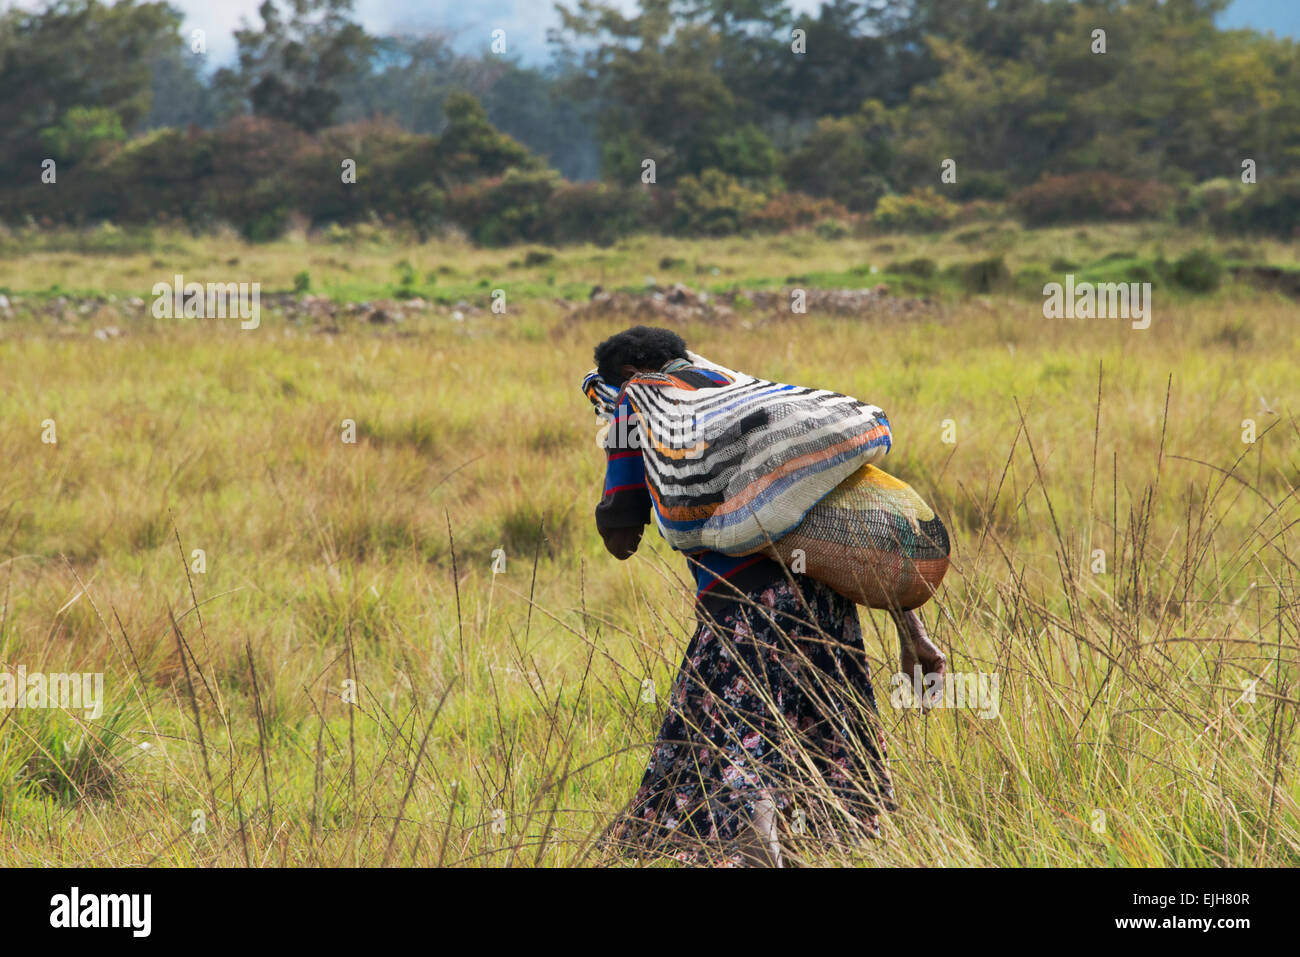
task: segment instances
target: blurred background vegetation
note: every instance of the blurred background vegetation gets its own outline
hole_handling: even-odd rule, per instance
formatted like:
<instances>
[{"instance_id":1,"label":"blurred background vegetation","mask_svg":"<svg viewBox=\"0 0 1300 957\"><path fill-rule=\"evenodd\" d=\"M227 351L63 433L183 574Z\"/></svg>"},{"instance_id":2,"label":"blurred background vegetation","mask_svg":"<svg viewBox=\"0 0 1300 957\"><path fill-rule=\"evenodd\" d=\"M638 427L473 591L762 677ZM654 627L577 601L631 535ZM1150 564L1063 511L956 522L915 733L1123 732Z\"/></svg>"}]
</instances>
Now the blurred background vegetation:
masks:
<instances>
[{"instance_id":1,"label":"blurred background vegetation","mask_svg":"<svg viewBox=\"0 0 1300 957\"><path fill-rule=\"evenodd\" d=\"M783 0L642 0L632 11L598 0L558 3L550 63L528 66L515 55L457 53L447 34L372 36L355 20L351 0L268 1L236 37L238 57L214 72L196 52L179 11L162 3L59 0L37 10L10 9L0 19L0 223L12 230L99 223L171 225L201 233L227 225L260 242L296 227L327 229L377 222L412 230L419 238L461 232L479 244L610 242L635 231L710 236L819 226L826 232L933 229L1012 216L1031 227L1091 220L1164 219L1221 231L1268 232L1289 239L1300 220L1300 57L1294 40L1215 26L1229 0L831 0L812 13L795 14ZM44 159L57 161L57 189L40 180ZM941 162L956 160L956 183L940 184ZM642 183L643 160L655 159L657 183ZM1245 159L1256 163L1257 185L1241 182ZM356 183L342 182L343 159L357 163ZM1095 29L1106 31L1106 53L1093 52ZM806 53L792 51L794 31L802 29Z\"/></svg>"}]
</instances>

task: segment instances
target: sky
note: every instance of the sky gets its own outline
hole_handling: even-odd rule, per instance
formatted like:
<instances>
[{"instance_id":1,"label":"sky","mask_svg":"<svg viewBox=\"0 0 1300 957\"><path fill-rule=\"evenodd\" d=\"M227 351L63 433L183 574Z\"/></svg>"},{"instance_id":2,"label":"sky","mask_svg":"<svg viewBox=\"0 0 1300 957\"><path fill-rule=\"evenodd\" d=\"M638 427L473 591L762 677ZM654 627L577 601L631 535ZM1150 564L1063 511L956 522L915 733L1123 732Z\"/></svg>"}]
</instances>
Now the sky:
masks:
<instances>
[{"instance_id":1,"label":"sky","mask_svg":"<svg viewBox=\"0 0 1300 957\"><path fill-rule=\"evenodd\" d=\"M489 48L493 29L506 30L507 53L517 53L529 64L544 62L549 58L546 30L559 24L552 0L355 0L355 17L371 33L446 31L456 38L456 48L466 53ZM187 15L186 28L201 27L207 31L209 53L217 63L233 57L235 47L231 33L242 17L258 23L256 11L262 0L169 0ZM822 0L790 0L790 6L798 12L816 10ZM629 12L636 9L636 0L613 0Z\"/></svg>"},{"instance_id":2,"label":"sky","mask_svg":"<svg viewBox=\"0 0 1300 957\"><path fill-rule=\"evenodd\" d=\"M488 48L493 29L506 30L507 53L518 53L526 63L535 64L547 60L546 29L559 23L552 0L355 0L355 16L370 33L446 31L456 36L456 47L466 53ZM242 17L257 23L256 10L262 0L169 0L186 15L186 30L205 29L209 56L214 66L232 60L235 48L232 32ZM1223 27L1248 27L1300 38L1300 0L1235 0L1220 22ZM820 0L790 0L795 12L813 11L820 6ZM13 6L36 7L36 0L0 0L0 9ZM636 8L635 0L614 0L629 11Z\"/></svg>"},{"instance_id":3,"label":"sky","mask_svg":"<svg viewBox=\"0 0 1300 957\"><path fill-rule=\"evenodd\" d=\"M379 34L409 29L414 31L445 30L456 35L456 47L466 52L487 48L493 29L505 29L508 52L518 52L526 62L535 63L547 59L546 28L558 25L553 0L355 0L356 17L369 32ZM230 34L242 15L256 22L256 9L262 0L170 0L188 16L187 27L202 27L208 32L209 53L218 63L233 56L234 44ZM1248 27L1300 38L1300 0L1235 0L1220 23L1226 27ZM791 0L790 5L796 12L815 12L822 0ZM636 0L615 0L628 11L636 9Z\"/></svg>"}]
</instances>

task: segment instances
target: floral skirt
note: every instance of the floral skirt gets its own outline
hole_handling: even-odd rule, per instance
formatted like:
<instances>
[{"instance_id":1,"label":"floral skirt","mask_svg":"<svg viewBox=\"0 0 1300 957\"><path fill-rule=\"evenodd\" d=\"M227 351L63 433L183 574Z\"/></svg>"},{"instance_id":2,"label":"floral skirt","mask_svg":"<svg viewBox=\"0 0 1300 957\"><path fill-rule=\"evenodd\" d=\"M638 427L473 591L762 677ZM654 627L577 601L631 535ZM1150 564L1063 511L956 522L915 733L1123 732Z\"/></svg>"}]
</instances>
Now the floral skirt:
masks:
<instances>
[{"instance_id":1,"label":"floral skirt","mask_svg":"<svg viewBox=\"0 0 1300 957\"><path fill-rule=\"evenodd\" d=\"M796 574L793 585L784 576L734 599L711 600L688 647L642 781L626 812L607 832L607 842L638 857L648 851L692 862L726 859L726 848L749 824L760 801L778 812L781 830L790 835L853 831L874 835L878 813L894 808L893 793L855 605L826 585Z\"/></svg>"}]
</instances>

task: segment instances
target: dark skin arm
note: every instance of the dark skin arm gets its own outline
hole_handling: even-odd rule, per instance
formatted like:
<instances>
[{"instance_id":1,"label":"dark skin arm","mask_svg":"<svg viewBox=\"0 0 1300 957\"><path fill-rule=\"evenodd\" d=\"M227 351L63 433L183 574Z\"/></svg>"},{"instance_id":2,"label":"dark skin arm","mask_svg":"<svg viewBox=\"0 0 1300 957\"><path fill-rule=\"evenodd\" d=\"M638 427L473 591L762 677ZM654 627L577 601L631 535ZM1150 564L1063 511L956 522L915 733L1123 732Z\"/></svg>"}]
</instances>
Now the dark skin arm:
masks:
<instances>
[{"instance_id":1,"label":"dark skin arm","mask_svg":"<svg viewBox=\"0 0 1300 957\"><path fill-rule=\"evenodd\" d=\"M930 640L919 614L915 610L890 612L899 632L901 671L910 678L919 664L923 676L934 674L941 676L937 687L942 689L942 678L946 670L946 657Z\"/></svg>"},{"instance_id":2,"label":"dark skin arm","mask_svg":"<svg viewBox=\"0 0 1300 957\"><path fill-rule=\"evenodd\" d=\"M619 528L599 528L606 549L609 553L621 561L629 559L636 551L644 531L644 524ZM622 381L617 384L620 388L629 379L643 371L655 371L653 370L642 370L630 365L623 365L622 370Z\"/></svg>"}]
</instances>

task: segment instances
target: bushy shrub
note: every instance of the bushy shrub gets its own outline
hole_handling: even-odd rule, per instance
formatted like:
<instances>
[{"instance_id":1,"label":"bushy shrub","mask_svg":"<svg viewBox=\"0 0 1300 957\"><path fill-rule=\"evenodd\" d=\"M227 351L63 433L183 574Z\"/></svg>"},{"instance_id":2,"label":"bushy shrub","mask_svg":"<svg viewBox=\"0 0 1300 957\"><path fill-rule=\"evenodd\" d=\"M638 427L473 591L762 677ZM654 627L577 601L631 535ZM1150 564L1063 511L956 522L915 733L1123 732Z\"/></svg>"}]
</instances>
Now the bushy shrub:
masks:
<instances>
[{"instance_id":1,"label":"bushy shrub","mask_svg":"<svg viewBox=\"0 0 1300 957\"><path fill-rule=\"evenodd\" d=\"M1166 284L1172 274L1172 266L1161 257L1151 262L1132 262L1118 271L1118 280L1129 283L1149 283L1156 288Z\"/></svg>"},{"instance_id":2,"label":"bushy shrub","mask_svg":"<svg viewBox=\"0 0 1300 957\"><path fill-rule=\"evenodd\" d=\"M559 175L553 171L522 172L512 169L503 176L483 180L453 189L447 197L447 216L477 242L489 246L497 246L519 241L531 241L544 238L547 230L547 204L560 182Z\"/></svg>"},{"instance_id":3,"label":"bushy shrub","mask_svg":"<svg viewBox=\"0 0 1300 957\"><path fill-rule=\"evenodd\" d=\"M126 141L118 115L103 109L72 109L41 133L44 149L62 163L81 167L76 176L60 177L58 190L0 185L0 204L13 216L31 215L49 222L183 223L196 231L228 223L252 241L274 239L295 222L317 227L340 226L337 241L355 242L355 225L410 223L422 242L446 220L448 186L460 188L455 201L460 220L480 243L505 243L543 233L541 207L559 181L540 158L489 124L482 109L473 98L457 95L447 102L448 127L440 137L410 132L387 120L370 120L307 133L293 125L258 115L239 115L213 130L158 129ZM628 216L613 203L582 202L604 198L603 188L576 188L575 203L554 208L561 231L574 235L617 235L628 230ZM356 180L343 181L344 160L356 163Z\"/></svg>"},{"instance_id":4,"label":"bushy shrub","mask_svg":"<svg viewBox=\"0 0 1300 957\"><path fill-rule=\"evenodd\" d=\"M1005 203L983 199L976 199L961 204L957 219L959 223L972 222L992 222L1007 218L1007 208Z\"/></svg>"},{"instance_id":5,"label":"bushy shrub","mask_svg":"<svg viewBox=\"0 0 1300 957\"><path fill-rule=\"evenodd\" d=\"M545 203L546 240L553 243L591 242L601 245L611 245L619 238L635 231L643 225L647 199L643 191L619 188L599 183L563 184L557 186Z\"/></svg>"},{"instance_id":6,"label":"bushy shrub","mask_svg":"<svg viewBox=\"0 0 1300 957\"><path fill-rule=\"evenodd\" d=\"M989 293L1011 285L1011 274L1002 257L998 256L954 267L962 286L973 293Z\"/></svg>"},{"instance_id":7,"label":"bushy shrub","mask_svg":"<svg viewBox=\"0 0 1300 957\"><path fill-rule=\"evenodd\" d=\"M960 174L953 188L955 198L962 201L979 200L1001 201L1007 198L1011 192L1011 187L1004 174L999 172L969 171Z\"/></svg>"},{"instance_id":8,"label":"bushy shrub","mask_svg":"<svg viewBox=\"0 0 1300 957\"><path fill-rule=\"evenodd\" d=\"M1175 197L1174 190L1165 184L1148 180L1135 180L1103 172L1090 172L1058 176L1045 176L1036 183L1014 194L1011 203L1026 225L1038 226L1094 220L1127 220L1160 218L1170 213Z\"/></svg>"},{"instance_id":9,"label":"bushy shrub","mask_svg":"<svg viewBox=\"0 0 1300 957\"><path fill-rule=\"evenodd\" d=\"M929 279L935 276L938 270L937 264L933 260L926 258L917 258L910 261L890 263L885 270L890 273L915 276L922 279Z\"/></svg>"},{"instance_id":10,"label":"bushy shrub","mask_svg":"<svg viewBox=\"0 0 1300 957\"><path fill-rule=\"evenodd\" d=\"M294 173L290 185L295 206L315 224L359 221L373 213L384 220L409 219L423 238L430 233L441 213L440 173L433 159L435 140L429 136L409 133L390 121L372 120L323 130L296 155L286 158ZM355 182L343 182L343 160L352 160L356 165Z\"/></svg>"},{"instance_id":11,"label":"bushy shrub","mask_svg":"<svg viewBox=\"0 0 1300 957\"><path fill-rule=\"evenodd\" d=\"M763 195L744 186L735 178L715 169L707 169L698 177L684 176L674 192L673 226L675 231L687 235L721 236L738 232L752 215L762 208L766 201Z\"/></svg>"},{"instance_id":12,"label":"bushy shrub","mask_svg":"<svg viewBox=\"0 0 1300 957\"><path fill-rule=\"evenodd\" d=\"M1178 221L1185 225L1199 224L1206 225L1220 216L1229 204L1249 190L1249 186L1234 178L1220 177L1199 184L1190 189L1176 207L1175 214Z\"/></svg>"},{"instance_id":13,"label":"bushy shrub","mask_svg":"<svg viewBox=\"0 0 1300 957\"><path fill-rule=\"evenodd\" d=\"M148 222L172 215L195 226L201 223L208 205L206 181L213 173L214 145L212 133L196 130L158 129L133 140L111 154L92 164L89 174L70 184L78 193L68 199L77 202L90 218L103 218L126 222Z\"/></svg>"},{"instance_id":14,"label":"bushy shrub","mask_svg":"<svg viewBox=\"0 0 1300 957\"><path fill-rule=\"evenodd\" d=\"M271 240L281 233L290 213L294 211L292 162L286 163L286 157L302 156L311 138L295 126L263 117L240 116L213 132L212 172L203 179L204 208L208 218L234 223L251 241Z\"/></svg>"},{"instance_id":15,"label":"bushy shrub","mask_svg":"<svg viewBox=\"0 0 1300 957\"><path fill-rule=\"evenodd\" d=\"M1174 262L1172 275L1175 282L1184 288L1196 292L1211 292L1219 287L1223 271L1222 264L1213 256L1205 250L1193 250Z\"/></svg>"},{"instance_id":16,"label":"bushy shrub","mask_svg":"<svg viewBox=\"0 0 1300 957\"><path fill-rule=\"evenodd\" d=\"M851 220L851 215L847 209L832 199L816 198L800 192L782 192L771 197L748 217L744 225L748 228L765 233L779 233L813 226L825 220L835 220L842 223Z\"/></svg>"},{"instance_id":17,"label":"bushy shrub","mask_svg":"<svg viewBox=\"0 0 1300 957\"><path fill-rule=\"evenodd\" d=\"M946 228L956 221L961 211L959 206L941 195L930 186L904 195L892 195L883 197L877 205L871 220L872 224L880 229L906 231L932 231Z\"/></svg>"},{"instance_id":18,"label":"bushy shrub","mask_svg":"<svg viewBox=\"0 0 1300 957\"><path fill-rule=\"evenodd\" d=\"M1300 235L1300 175L1243 187L1221 210L1211 216L1211 221L1217 226L1242 232L1265 232L1288 238Z\"/></svg>"},{"instance_id":19,"label":"bushy shrub","mask_svg":"<svg viewBox=\"0 0 1300 957\"><path fill-rule=\"evenodd\" d=\"M418 185L411 191L408 206L408 215L420 241L426 241L443 216L446 200L445 194L427 182Z\"/></svg>"},{"instance_id":20,"label":"bushy shrub","mask_svg":"<svg viewBox=\"0 0 1300 957\"><path fill-rule=\"evenodd\" d=\"M814 233L820 238L828 240L837 240L842 239L850 235L852 231L850 224L838 219L827 219L818 222L814 228Z\"/></svg>"}]
</instances>

